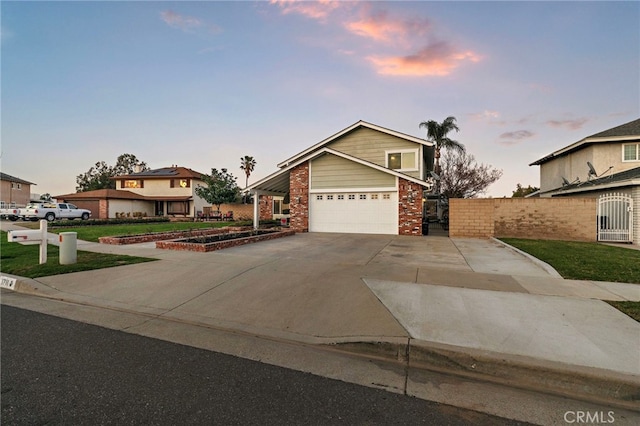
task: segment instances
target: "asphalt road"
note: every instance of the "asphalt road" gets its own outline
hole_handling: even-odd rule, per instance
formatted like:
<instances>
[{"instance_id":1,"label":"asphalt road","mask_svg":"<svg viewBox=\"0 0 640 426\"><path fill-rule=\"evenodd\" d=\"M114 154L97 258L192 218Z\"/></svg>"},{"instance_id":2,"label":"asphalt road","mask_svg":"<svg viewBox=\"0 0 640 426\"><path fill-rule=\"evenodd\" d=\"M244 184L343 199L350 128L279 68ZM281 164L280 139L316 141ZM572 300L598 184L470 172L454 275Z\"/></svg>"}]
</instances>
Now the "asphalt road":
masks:
<instances>
[{"instance_id":1,"label":"asphalt road","mask_svg":"<svg viewBox=\"0 0 640 426\"><path fill-rule=\"evenodd\" d=\"M523 424L484 414L325 378L235 357L72 321L3 305L1 313L1 381L2 405L1 423L9 425L34 424L168 424L297 424L385 425L390 424L468 425L510 425Z\"/></svg>"}]
</instances>

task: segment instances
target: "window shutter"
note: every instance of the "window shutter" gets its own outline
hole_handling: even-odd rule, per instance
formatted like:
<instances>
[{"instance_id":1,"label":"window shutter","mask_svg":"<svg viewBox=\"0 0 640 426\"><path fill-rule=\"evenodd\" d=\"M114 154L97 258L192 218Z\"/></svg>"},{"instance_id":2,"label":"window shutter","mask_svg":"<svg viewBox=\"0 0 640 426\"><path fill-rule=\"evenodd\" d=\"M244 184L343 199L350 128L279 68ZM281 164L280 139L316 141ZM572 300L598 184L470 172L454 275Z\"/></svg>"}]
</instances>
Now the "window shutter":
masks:
<instances>
[{"instance_id":1,"label":"window shutter","mask_svg":"<svg viewBox=\"0 0 640 426\"><path fill-rule=\"evenodd\" d=\"M176 180L172 179L170 181L170 188L174 188L175 186L175 181Z\"/></svg>"}]
</instances>

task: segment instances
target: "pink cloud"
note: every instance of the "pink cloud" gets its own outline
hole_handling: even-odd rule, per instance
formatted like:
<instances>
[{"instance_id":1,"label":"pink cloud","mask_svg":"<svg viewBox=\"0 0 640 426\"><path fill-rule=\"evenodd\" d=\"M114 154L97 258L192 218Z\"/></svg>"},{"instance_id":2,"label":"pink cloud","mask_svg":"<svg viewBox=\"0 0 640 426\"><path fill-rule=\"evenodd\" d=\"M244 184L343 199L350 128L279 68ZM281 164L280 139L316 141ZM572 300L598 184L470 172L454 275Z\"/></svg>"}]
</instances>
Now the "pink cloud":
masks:
<instances>
[{"instance_id":1,"label":"pink cloud","mask_svg":"<svg viewBox=\"0 0 640 426\"><path fill-rule=\"evenodd\" d=\"M462 63L466 61L473 62L477 62L481 59L480 56L471 51L457 52L446 42L437 42L420 50L416 54L405 56L390 56L386 57L374 56L370 56L367 58L374 66L379 74L383 75L406 76L444 76L448 75Z\"/></svg>"},{"instance_id":2,"label":"pink cloud","mask_svg":"<svg viewBox=\"0 0 640 426\"><path fill-rule=\"evenodd\" d=\"M580 119L560 120L551 120L547 121L547 124L552 127L559 128L567 128L571 130L577 130L583 127L583 125L589 121L587 118L578 118Z\"/></svg>"},{"instance_id":3,"label":"pink cloud","mask_svg":"<svg viewBox=\"0 0 640 426\"><path fill-rule=\"evenodd\" d=\"M340 1L330 0L304 1L296 0L270 0L270 4L275 4L281 8L283 14L296 13L313 19L322 20L335 10L341 7Z\"/></svg>"},{"instance_id":4,"label":"pink cloud","mask_svg":"<svg viewBox=\"0 0 640 426\"><path fill-rule=\"evenodd\" d=\"M418 20L416 19L407 20L390 18L386 12L382 11L374 14L366 15L359 20L345 23L345 27L351 32L357 35L375 40L389 43L396 41L403 41L409 36L417 36L424 35L429 27L429 22L425 19Z\"/></svg>"}]
</instances>

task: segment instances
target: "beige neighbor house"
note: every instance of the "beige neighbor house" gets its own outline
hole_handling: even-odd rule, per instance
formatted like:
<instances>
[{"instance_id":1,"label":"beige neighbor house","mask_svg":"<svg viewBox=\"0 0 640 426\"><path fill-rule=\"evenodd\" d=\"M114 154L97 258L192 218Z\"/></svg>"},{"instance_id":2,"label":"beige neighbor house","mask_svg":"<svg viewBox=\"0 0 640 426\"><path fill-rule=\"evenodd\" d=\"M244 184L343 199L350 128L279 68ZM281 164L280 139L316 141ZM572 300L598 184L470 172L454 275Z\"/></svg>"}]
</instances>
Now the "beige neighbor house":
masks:
<instances>
[{"instance_id":1,"label":"beige neighbor house","mask_svg":"<svg viewBox=\"0 0 640 426\"><path fill-rule=\"evenodd\" d=\"M254 195L254 226L258 225L258 219L265 217L264 211L276 218L288 211L291 226L295 231L386 234L422 235L422 220L423 192L434 184L428 177L433 165L433 144L423 139L388 129L363 121L359 121L278 164L278 171L246 188Z\"/></svg>"},{"instance_id":2,"label":"beige neighbor house","mask_svg":"<svg viewBox=\"0 0 640 426\"><path fill-rule=\"evenodd\" d=\"M30 201L31 185L35 185L34 183L0 172L0 200L2 205L6 206L25 207Z\"/></svg>"},{"instance_id":3,"label":"beige neighbor house","mask_svg":"<svg viewBox=\"0 0 640 426\"><path fill-rule=\"evenodd\" d=\"M577 197L598 199L598 239L602 241L612 241L640 243L640 118L622 125L594 134L554 152L530 164L540 166L540 190L536 195L543 197Z\"/></svg>"},{"instance_id":4,"label":"beige neighbor house","mask_svg":"<svg viewBox=\"0 0 640 426\"><path fill-rule=\"evenodd\" d=\"M116 189L105 189L61 195L54 197L65 202L72 202L81 208L86 208L92 211L92 216L96 218L115 218L123 214L127 216L160 216L195 217L198 211L202 211L208 203L196 195L195 189L199 184L204 186L202 179L203 174L185 167L173 166L153 170L141 171L127 175L123 175L112 178L116 183Z\"/></svg>"}]
</instances>

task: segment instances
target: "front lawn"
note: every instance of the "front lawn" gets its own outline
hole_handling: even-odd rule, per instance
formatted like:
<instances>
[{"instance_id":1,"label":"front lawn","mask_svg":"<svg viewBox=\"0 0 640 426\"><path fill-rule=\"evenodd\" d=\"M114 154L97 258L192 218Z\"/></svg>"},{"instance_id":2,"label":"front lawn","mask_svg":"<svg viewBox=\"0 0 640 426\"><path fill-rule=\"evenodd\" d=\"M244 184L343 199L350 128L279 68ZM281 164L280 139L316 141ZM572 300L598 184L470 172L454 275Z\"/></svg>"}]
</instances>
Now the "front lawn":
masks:
<instances>
[{"instance_id":1,"label":"front lawn","mask_svg":"<svg viewBox=\"0 0 640 426\"><path fill-rule=\"evenodd\" d=\"M549 240L536 240L505 238L499 239L549 264L554 268L566 279L604 281L628 283L640 283L640 251L626 248L586 242L573 242Z\"/></svg>"},{"instance_id":2,"label":"front lawn","mask_svg":"<svg viewBox=\"0 0 640 426\"><path fill-rule=\"evenodd\" d=\"M0 260L1 272L24 277L33 278L111 267L146 262L156 260L147 258L123 255L116 255L81 251L77 251L77 263L72 265L59 265L59 247L52 245L47 246L47 263L39 265L39 244L27 245L7 242L7 233L0 230Z\"/></svg>"},{"instance_id":3,"label":"front lawn","mask_svg":"<svg viewBox=\"0 0 640 426\"><path fill-rule=\"evenodd\" d=\"M529 254L547 263L557 270L563 278L569 279L603 281L640 284L640 251L631 249L594 243L547 240L535 240L504 238L500 238L500 240ZM634 301L607 301L611 305L640 323L640 302Z\"/></svg>"}]
</instances>

